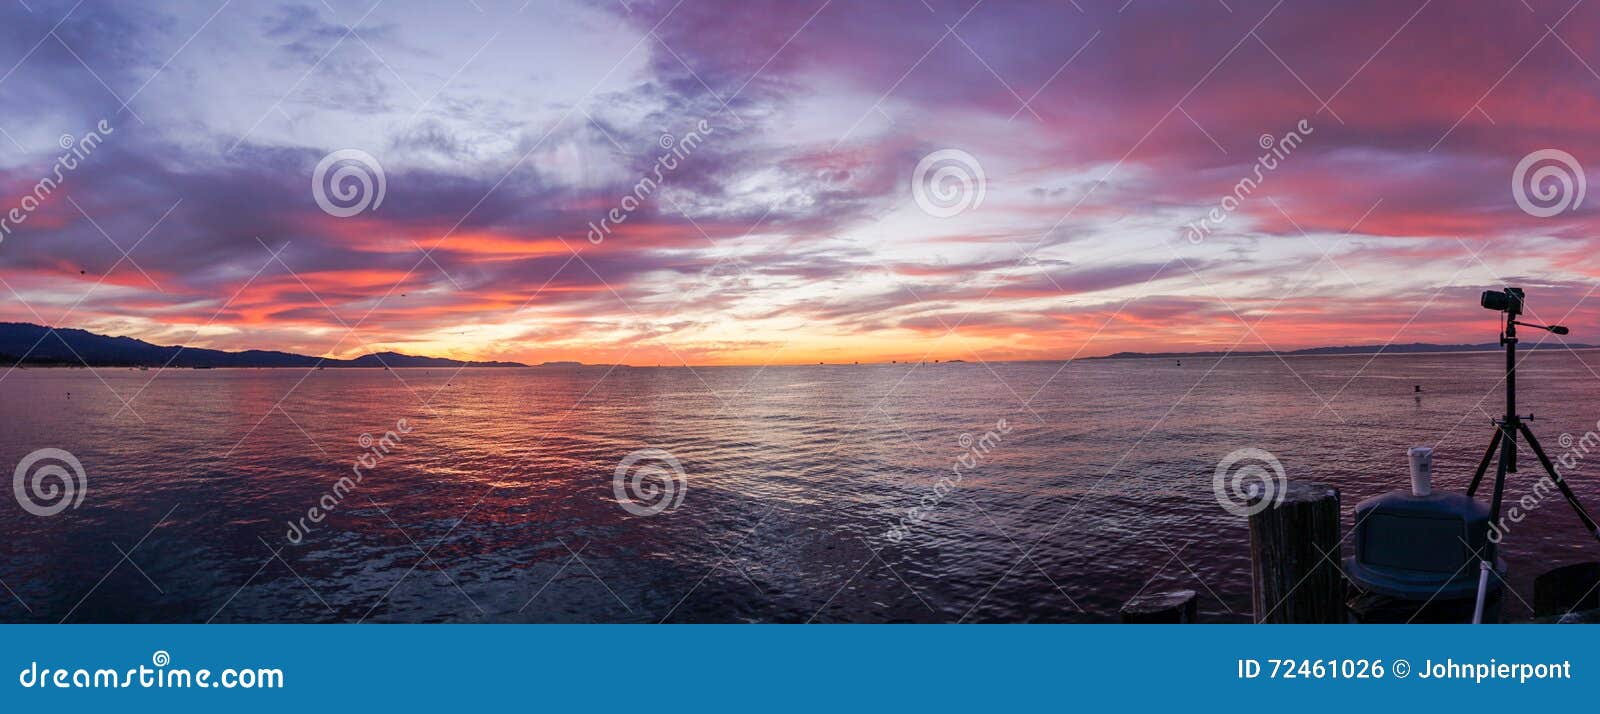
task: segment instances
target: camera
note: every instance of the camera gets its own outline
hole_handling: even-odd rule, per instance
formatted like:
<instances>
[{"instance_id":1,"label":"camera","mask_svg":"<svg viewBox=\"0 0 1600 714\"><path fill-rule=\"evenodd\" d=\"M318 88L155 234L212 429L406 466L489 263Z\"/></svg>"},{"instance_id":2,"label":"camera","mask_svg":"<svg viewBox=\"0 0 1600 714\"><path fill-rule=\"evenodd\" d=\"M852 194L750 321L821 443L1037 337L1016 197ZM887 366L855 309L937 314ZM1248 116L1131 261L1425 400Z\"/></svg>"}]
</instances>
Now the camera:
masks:
<instances>
[{"instance_id":1,"label":"camera","mask_svg":"<svg viewBox=\"0 0 1600 714\"><path fill-rule=\"evenodd\" d=\"M1504 312L1511 316L1519 315L1523 312L1524 292L1521 288L1511 287L1503 291L1485 291L1481 294L1480 301L1481 306L1486 309Z\"/></svg>"}]
</instances>

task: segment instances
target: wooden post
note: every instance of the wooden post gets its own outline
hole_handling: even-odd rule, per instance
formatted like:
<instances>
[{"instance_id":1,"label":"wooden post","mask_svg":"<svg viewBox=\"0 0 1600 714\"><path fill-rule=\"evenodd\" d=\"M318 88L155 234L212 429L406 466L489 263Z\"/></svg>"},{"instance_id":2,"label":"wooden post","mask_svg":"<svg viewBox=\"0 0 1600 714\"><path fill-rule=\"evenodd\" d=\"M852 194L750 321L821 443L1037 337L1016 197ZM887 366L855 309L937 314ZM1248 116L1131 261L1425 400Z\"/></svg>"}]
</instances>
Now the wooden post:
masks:
<instances>
[{"instance_id":1,"label":"wooden post","mask_svg":"<svg viewBox=\"0 0 1600 714\"><path fill-rule=\"evenodd\" d=\"M1180 590L1171 592L1138 595L1128 601L1120 610L1122 623L1133 624L1184 624L1197 622L1197 603L1195 590Z\"/></svg>"},{"instance_id":2,"label":"wooden post","mask_svg":"<svg viewBox=\"0 0 1600 714\"><path fill-rule=\"evenodd\" d=\"M1336 488L1318 483L1289 481L1283 484L1281 501L1256 504L1261 509L1249 517L1252 572L1253 619L1259 623L1345 623L1345 586L1340 565L1340 494Z\"/></svg>"}]
</instances>

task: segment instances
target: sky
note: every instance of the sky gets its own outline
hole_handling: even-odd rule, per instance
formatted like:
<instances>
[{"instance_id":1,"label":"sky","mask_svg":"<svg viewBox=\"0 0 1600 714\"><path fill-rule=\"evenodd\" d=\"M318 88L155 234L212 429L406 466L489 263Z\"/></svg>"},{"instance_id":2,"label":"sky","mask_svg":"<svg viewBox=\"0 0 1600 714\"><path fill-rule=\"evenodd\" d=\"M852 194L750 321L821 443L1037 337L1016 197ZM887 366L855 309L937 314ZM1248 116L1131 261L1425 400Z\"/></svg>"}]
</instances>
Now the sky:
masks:
<instances>
[{"instance_id":1,"label":"sky","mask_svg":"<svg viewBox=\"0 0 1600 714\"><path fill-rule=\"evenodd\" d=\"M1494 341L1496 318L1476 305L1479 291L1512 283L1527 288L1532 319L1571 324L1574 342L1600 343L1594 205L1584 168L1600 165L1600 5L1564 1L1440 2L853 0L373 1L112 3L0 0L0 317L174 344L350 357L382 350L470 359L678 365L869 361L1070 359L1124 351L1283 350L1322 345Z\"/></svg>"}]
</instances>

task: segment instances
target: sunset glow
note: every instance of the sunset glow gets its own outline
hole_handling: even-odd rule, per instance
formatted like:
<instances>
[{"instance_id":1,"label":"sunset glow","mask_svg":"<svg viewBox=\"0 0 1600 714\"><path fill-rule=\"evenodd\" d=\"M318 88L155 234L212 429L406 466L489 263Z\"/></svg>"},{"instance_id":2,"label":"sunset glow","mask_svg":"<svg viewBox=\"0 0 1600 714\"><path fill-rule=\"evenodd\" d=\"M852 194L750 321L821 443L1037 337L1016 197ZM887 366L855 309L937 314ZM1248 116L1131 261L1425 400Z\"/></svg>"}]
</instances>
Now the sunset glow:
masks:
<instances>
[{"instance_id":1,"label":"sunset glow","mask_svg":"<svg viewBox=\"0 0 1600 714\"><path fill-rule=\"evenodd\" d=\"M1 318L222 350L269 349L345 358L385 350L468 359L669 365L1062 359L1127 351L1261 350L1349 344L1490 342L1495 326L1475 301L1483 288L1527 283L1534 320L1580 324L1600 321L1589 295L1600 277L1592 198L1549 218L1530 215L1513 197L1513 170L1529 153L1552 147L1600 167L1600 7L1534 0L1524 3L1322 2L1283 11L1275 1L1192 2L609 2L376 5L364 1L280 6L9 3L0 16L0 194ZM318 161L338 149L360 149L380 161L386 190L381 205L341 218L320 207L311 189ZM953 148L981 166L982 200L946 218L920 207L914 188L922 158ZM101 141L42 192L62 155L93 131ZM1299 140L1266 170L1257 161L1292 132ZM1220 205L1228 208L1204 237L1188 228Z\"/></svg>"}]
</instances>

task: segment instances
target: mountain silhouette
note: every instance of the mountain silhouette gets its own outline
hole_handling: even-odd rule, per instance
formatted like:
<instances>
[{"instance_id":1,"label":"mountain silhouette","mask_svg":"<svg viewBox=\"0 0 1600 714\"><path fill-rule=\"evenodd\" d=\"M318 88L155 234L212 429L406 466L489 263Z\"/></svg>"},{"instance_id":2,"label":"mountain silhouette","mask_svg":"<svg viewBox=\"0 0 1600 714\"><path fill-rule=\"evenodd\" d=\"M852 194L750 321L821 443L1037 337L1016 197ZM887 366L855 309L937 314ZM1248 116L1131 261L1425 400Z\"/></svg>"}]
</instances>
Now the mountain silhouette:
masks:
<instances>
[{"instance_id":1,"label":"mountain silhouette","mask_svg":"<svg viewBox=\"0 0 1600 714\"><path fill-rule=\"evenodd\" d=\"M27 323L0 323L0 365L40 365L137 366L190 368L323 367L335 368L432 367L526 367L516 362L477 362L385 352L370 354L348 360L316 357L277 351L251 350L236 352L191 347L161 346L128 337L112 337L72 328L53 328Z\"/></svg>"}]
</instances>

